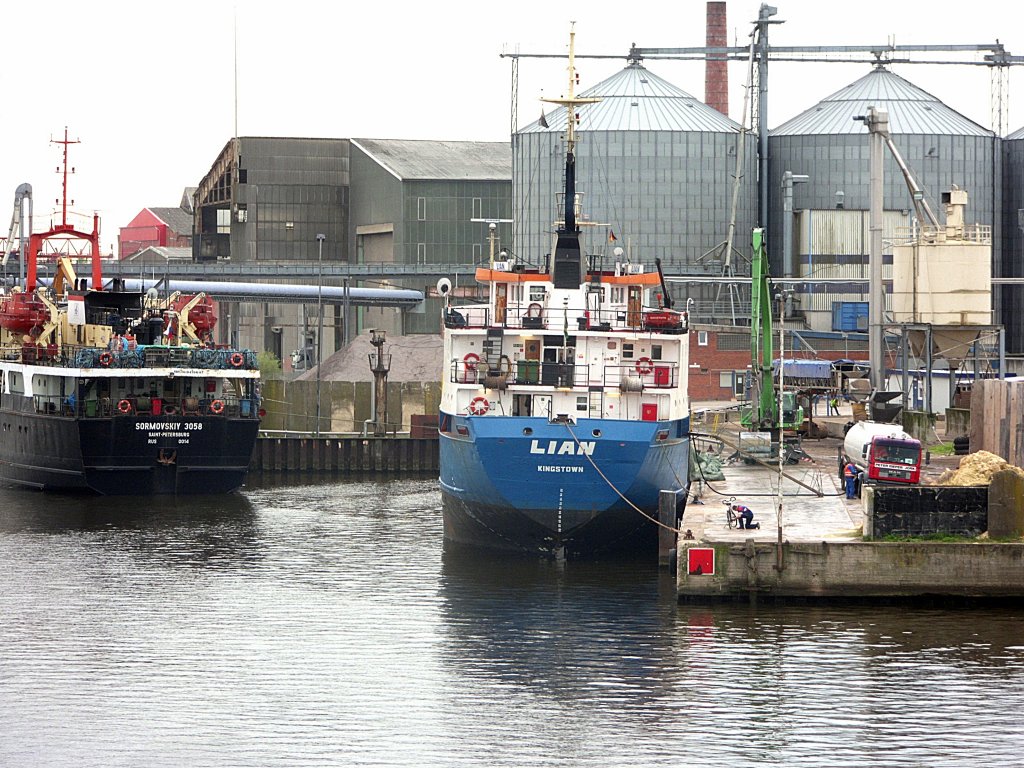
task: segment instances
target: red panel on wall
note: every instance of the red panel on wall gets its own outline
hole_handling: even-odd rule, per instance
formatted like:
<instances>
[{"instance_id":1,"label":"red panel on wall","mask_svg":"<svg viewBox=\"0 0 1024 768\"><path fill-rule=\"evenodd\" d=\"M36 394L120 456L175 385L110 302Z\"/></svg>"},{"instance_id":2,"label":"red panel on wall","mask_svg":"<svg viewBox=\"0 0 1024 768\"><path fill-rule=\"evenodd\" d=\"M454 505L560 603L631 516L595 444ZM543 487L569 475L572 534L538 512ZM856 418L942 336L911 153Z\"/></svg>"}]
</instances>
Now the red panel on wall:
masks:
<instances>
[{"instance_id":1,"label":"red panel on wall","mask_svg":"<svg viewBox=\"0 0 1024 768\"><path fill-rule=\"evenodd\" d=\"M715 572L715 550L712 548L689 548L687 551L687 573L691 575L713 575Z\"/></svg>"},{"instance_id":2,"label":"red panel on wall","mask_svg":"<svg viewBox=\"0 0 1024 768\"><path fill-rule=\"evenodd\" d=\"M644 403L641 407L641 419L644 421L657 421L658 417L658 408L656 403Z\"/></svg>"}]
</instances>

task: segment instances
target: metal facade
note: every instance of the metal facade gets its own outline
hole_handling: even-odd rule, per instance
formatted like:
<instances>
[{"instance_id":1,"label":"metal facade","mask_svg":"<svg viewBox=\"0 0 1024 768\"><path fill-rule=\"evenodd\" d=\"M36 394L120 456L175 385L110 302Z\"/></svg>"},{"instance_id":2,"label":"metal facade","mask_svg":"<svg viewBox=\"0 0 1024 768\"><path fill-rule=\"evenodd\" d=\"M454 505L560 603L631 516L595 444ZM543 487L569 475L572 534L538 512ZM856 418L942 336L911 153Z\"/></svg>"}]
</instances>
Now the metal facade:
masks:
<instances>
[{"instance_id":1,"label":"metal facade","mask_svg":"<svg viewBox=\"0 0 1024 768\"><path fill-rule=\"evenodd\" d=\"M772 274L785 275L792 270L782 251L782 181L785 171L809 176L808 182L793 185L793 209L835 209L840 201L845 209L869 210L870 166L869 134L864 124L853 119L873 106L888 113L892 138L935 212L942 217L941 194L955 185L968 192L967 222L993 226L993 276L1001 274L1001 196L1002 156L1000 139L907 81L881 68L872 72L772 131L769 140L769 231L772 239L769 243ZM884 159L884 209L889 212L913 212L913 205L901 171L889 152ZM825 308L834 300L844 300L849 297L830 296L820 300L804 299L804 305ZM806 257L797 263L798 273L807 270Z\"/></svg>"},{"instance_id":2,"label":"metal facade","mask_svg":"<svg viewBox=\"0 0 1024 768\"><path fill-rule=\"evenodd\" d=\"M1002 277L1024 277L1024 177L1024 127L1007 136L1003 143L1003 158L1004 180L1003 189L1004 231L1002 258ZM998 293L1003 305L1002 321L1006 328L1007 351L1016 354L1024 354L1024 286L1003 286Z\"/></svg>"},{"instance_id":3,"label":"metal facade","mask_svg":"<svg viewBox=\"0 0 1024 768\"><path fill-rule=\"evenodd\" d=\"M243 137L239 139L236 188L231 230L231 259L280 262L317 260L319 256L318 234L326 235L323 247L323 261L345 261L348 257L347 240L349 177L349 141L344 139L322 139Z\"/></svg>"},{"instance_id":4,"label":"metal facade","mask_svg":"<svg viewBox=\"0 0 1024 768\"><path fill-rule=\"evenodd\" d=\"M579 95L604 99L579 110L577 186L581 199L587 251L604 254L610 262L617 246L648 262L661 257L667 271L705 274L715 268L700 258L726 240L740 130L739 125L636 63ZM560 107L546 115L547 128L538 121L522 129L513 137L515 250L520 257L536 262L551 250L551 239L564 185L564 153L565 111ZM735 247L746 253L755 212L756 180L755 137L747 135L741 174ZM738 272L749 274L748 262L738 258Z\"/></svg>"}]
</instances>

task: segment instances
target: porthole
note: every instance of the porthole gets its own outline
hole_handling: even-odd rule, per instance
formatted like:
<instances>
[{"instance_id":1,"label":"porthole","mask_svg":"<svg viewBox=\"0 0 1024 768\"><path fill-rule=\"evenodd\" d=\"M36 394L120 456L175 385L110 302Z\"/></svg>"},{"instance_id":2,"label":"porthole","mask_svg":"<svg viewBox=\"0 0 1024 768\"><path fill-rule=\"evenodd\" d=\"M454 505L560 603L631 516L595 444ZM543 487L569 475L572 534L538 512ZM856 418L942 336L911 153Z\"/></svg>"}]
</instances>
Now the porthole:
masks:
<instances>
[{"instance_id":1,"label":"porthole","mask_svg":"<svg viewBox=\"0 0 1024 768\"><path fill-rule=\"evenodd\" d=\"M599 429L595 429L591 431L593 436L598 438L602 436L602 431Z\"/></svg>"},{"instance_id":2,"label":"porthole","mask_svg":"<svg viewBox=\"0 0 1024 768\"><path fill-rule=\"evenodd\" d=\"M523 435L526 436L530 436L534 433L533 432L532 428L528 427L527 427L523 429Z\"/></svg>"}]
</instances>

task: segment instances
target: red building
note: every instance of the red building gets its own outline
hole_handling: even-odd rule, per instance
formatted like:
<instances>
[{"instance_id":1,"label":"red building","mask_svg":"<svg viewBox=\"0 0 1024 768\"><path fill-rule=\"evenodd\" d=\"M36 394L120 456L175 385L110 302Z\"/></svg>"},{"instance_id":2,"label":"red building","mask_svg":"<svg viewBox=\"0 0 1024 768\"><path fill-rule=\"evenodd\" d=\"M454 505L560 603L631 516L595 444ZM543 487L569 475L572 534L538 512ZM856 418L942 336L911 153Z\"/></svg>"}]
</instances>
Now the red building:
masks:
<instances>
[{"instance_id":1,"label":"red building","mask_svg":"<svg viewBox=\"0 0 1024 768\"><path fill-rule=\"evenodd\" d=\"M689 335L689 366L688 391L691 401L725 401L743 398L746 376L751 364L750 329L694 324ZM832 360L848 359L866 362L868 355L867 344L864 334L849 334L802 331L793 339L787 331L786 357ZM796 347L795 351L789 347L791 343Z\"/></svg>"},{"instance_id":2,"label":"red building","mask_svg":"<svg viewBox=\"0 0 1024 768\"><path fill-rule=\"evenodd\" d=\"M159 207L147 207L134 217L130 223L119 230L119 258L124 259L148 247L157 246L181 248L192 247L193 219L192 195L194 190L186 189L179 207L175 208Z\"/></svg>"}]
</instances>

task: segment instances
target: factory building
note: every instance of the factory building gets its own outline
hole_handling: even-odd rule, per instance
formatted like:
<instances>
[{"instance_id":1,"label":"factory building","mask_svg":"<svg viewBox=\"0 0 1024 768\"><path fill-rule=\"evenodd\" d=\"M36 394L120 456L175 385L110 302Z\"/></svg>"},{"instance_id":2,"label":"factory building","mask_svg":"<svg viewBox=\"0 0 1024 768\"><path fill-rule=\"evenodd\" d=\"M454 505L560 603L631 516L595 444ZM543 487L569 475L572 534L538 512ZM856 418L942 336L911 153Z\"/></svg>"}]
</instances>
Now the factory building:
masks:
<instances>
[{"instance_id":1,"label":"factory building","mask_svg":"<svg viewBox=\"0 0 1024 768\"><path fill-rule=\"evenodd\" d=\"M1007 136L1003 142L1003 241L1000 276L1008 278L1018 278L1024 280L1024 126ZM998 287L994 298L1002 307L1002 323L1006 328L1008 351L1017 354L1024 353L1024 285L1007 285Z\"/></svg>"},{"instance_id":2,"label":"factory building","mask_svg":"<svg viewBox=\"0 0 1024 768\"><path fill-rule=\"evenodd\" d=\"M193 257L196 261L266 266L268 282L310 283L307 265L460 263L479 258L486 225L471 222L475 216L509 218L511 197L509 143L499 143L307 138L241 137L229 140L197 187ZM287 368L303 369L311 363L319 317L315 304L230 303L218 331L233 336L237 343L274 352ZM393 333L436 332L439 311L402 314L395 309L350 308L349 337L370 326ZM341 306L324 307L322 355L327 357L342 346L346 331ZM410 278L388 283L373 280L372 287L426 288L421 279ZM324 286L340 286L345 278L324 275ZM288 278L289 264L304 276Z\"/></svg>"}]
</instances>

